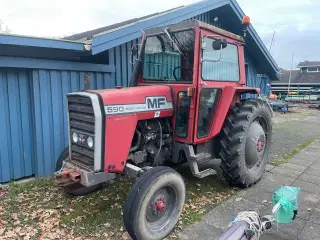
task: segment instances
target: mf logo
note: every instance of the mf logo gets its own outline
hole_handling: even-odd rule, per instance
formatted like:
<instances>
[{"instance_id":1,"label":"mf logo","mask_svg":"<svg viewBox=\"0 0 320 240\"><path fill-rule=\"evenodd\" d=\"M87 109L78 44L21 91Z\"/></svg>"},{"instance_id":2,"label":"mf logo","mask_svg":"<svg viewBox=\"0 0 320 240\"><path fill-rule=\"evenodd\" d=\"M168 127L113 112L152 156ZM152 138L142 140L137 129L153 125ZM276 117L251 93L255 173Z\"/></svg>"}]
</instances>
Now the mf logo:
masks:
<instances>
[{"instance_id":1,"label":"mf logo","mask_svg":"<svg viewBox=\"0 0 320 240\"><path fill-rule=\"evenodd\" d=\"M166 98L164 97L147 97L146 100L147 109L160 109L164 107L167 103Z\"/></svg>"}]
</instances>

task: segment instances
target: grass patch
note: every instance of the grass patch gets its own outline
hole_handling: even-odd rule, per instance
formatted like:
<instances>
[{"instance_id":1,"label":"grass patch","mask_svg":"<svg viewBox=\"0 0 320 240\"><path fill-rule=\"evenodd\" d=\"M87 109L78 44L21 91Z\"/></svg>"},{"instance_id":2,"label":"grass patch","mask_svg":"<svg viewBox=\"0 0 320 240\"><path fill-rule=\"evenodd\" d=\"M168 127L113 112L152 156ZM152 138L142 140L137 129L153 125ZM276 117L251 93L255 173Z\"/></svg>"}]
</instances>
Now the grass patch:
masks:
<instances>
[{"instance_id":1,"label":"grass patch","mask_svg":"<svg viewBox=\"0 0 320 240\"><path fill-rule=\"evenodd\" d=\"M123 210L123 205L134 181L126 178L122 178L106 183L104 189L85 197L73 197L63 192L63 190L56 186L53 179L49 178L41 178L25 183L11 183L4 189L0 190L0 237L5 236L9 239L72 239L79 239L130 239L124 229L122 220ZM174 237L182 229L186 226L200 220L204 214L211 210L218 204L224 201L233 195L238 190L230 186L217 176L210 176L203 179L198 179L193 177L188 167L182 166L176 169L182 174L186 183L187 191L187 200L182 215L176 228L172 235Z\"/></svg>"},{"instance_id":2,"label":"grass patch","mask_svg":"<svg viewBox=\"0 0 320 240\"><path fill-rule=\"evenodd\" d=\"M305 142L297 147L293 148L290 152L286 154L281 158L272 162L271 161L271 165L276 166L278 166L288 162L292 157L303 149L310 145L311 144L315 141L318 140L320 140L320 137L317 137L310 139Z\"/></svg>"}]
</instances>

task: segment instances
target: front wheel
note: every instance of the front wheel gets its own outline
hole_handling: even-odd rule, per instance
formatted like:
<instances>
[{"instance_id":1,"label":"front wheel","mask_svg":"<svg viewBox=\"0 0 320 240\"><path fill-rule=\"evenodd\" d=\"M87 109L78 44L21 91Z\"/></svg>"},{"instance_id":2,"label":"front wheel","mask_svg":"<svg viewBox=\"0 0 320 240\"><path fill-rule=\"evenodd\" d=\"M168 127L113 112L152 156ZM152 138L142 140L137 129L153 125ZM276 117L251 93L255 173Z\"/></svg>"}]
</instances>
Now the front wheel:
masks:
<instances>
[{"instance_id":1,"label":"front wheel","mask_svg":"<svg viewBox=\"0 0 320 240\"><path fill-rule=\"evenodd\" d=\"M153 240L165 238L174 228L181 214L185 199L185 184L181 175L174 170L168 167L154 167L139 178L132 188L124 207L124 213L123 215L125 228L134 240Z\"/></svg>"},{"instance_id":2,"label":"front wheel","mask_svg":"<svg viewBox=\"0 0 320 240\"><path fill-rule=\"evenodd\" d=\"M227 119L222 133L221 144L221 150L220 154L221 160L221 167L224 176L229 183L244 187L248 187L260 180L265 169L267 163L270 150L272 133L272 123L271 112L266 102L259 99L250 99L236 105L231 111Z\"/></svg>"}]
</instances>

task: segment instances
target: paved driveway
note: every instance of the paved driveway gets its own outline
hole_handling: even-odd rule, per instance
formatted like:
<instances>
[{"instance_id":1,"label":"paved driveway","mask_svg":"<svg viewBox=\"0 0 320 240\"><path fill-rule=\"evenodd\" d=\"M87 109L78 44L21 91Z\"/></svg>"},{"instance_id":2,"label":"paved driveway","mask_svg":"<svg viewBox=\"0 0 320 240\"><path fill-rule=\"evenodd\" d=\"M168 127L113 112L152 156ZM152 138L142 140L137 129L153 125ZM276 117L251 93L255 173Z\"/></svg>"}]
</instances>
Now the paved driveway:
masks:
<instances>
[{"instance_id":1,"label":"paved driveway","mask_svg":"<svg viewBox=\"0 0 320 240\"><path fill-rule=\"evenodd\" d=\"M285 185L291 185L301 188L299 199L299 212L296 220L288 224L274 224L272 229L265 233L261 240L293 240L297 239L302 240L320 240L320 141L318 140L313 143L294 156L288 163L275 167L268 165L268 170L264 175L261 181L249 189L243 190L210 212L203 218L201 222L191 225L181 233L180 239L215 240L228 225L232 218L236 216L238 212L248 210L257 210L261 215L270 214L272 208L271 201L272 193L277 187Z\"/></svg>"}]
</instances>

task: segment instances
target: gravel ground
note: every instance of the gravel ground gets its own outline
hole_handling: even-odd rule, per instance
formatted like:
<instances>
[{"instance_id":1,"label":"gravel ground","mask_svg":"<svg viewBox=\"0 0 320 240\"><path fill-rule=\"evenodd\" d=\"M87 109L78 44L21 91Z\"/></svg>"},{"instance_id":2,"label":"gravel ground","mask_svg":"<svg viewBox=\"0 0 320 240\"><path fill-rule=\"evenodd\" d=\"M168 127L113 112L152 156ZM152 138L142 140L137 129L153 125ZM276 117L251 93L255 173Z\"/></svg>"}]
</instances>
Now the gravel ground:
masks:
<instances>
[{"instance_id":1,"label":"gravel ground","mask_svg":"<svg viewBox=\"0 0 320 240\"><path fill-rule=\"evenodd\" d=\"M303 108L297 107L299 108L295 108L286 114L275 113L273 131L273 143L269 159L269 163L280 158L284 155L289 152L296 147L302 144L310 139L320 136L320 111Z\"/></svg>"}]
</instances>

